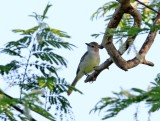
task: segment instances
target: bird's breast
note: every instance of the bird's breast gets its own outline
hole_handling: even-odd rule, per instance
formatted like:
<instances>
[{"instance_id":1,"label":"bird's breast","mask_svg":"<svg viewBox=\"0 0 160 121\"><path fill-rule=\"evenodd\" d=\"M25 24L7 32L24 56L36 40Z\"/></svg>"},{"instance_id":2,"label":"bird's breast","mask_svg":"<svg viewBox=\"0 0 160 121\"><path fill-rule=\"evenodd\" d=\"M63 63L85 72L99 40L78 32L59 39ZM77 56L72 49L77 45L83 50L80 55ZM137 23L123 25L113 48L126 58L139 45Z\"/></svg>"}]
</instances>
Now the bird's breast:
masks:
<instances>
[{"instance_id":1,"label":"bird's breast","mask_svg":"<svg viewBox=\"0 0 160 121\"><path fill-rule=\"evenodd\" d=\"M80 68L83 72L88 73L92 72L93 70L94 72L94 67L99 65L100 61L99 53L94 53L90 54L84 58L84 60L80 65L81 68Z\"/></svg>"}]
</instances>

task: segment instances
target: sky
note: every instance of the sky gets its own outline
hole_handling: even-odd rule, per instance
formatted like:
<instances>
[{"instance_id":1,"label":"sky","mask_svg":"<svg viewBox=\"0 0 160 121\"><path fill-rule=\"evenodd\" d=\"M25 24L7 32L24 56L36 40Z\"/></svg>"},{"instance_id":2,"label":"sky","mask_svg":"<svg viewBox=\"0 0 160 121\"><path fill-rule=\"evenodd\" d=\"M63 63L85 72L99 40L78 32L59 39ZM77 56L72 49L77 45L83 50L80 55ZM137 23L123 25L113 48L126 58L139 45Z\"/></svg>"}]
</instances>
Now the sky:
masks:
<instances>
[{"instance_id":1,"label":"sky","mask_svg":"<svg viewBox=\"0 0 160 121\"><path fill-rule=\"evenodd\" d=\"M36 25L36 21L32 18L28 16L35 12L41 14L49 1L53 6L49 10L48 14L49 19L45 21L51 26L51 27L62 30L68 33L72 37L68 41L78 47L70 51L63 51L62 55L67 59L68 63L67 68L63 67L59 72L63 78L64 77L70 83L72 82L75 76L78 65L81 57L86 51L86 47L85 43L95 41L100 44L102 40L102 36L96 39L90 36L96 33L104 32L106 24L103 20L103 18L91 21L90 17L100 6L104 4L107 0L102 1L98 0L54 0L50 1L44 0L16 0L12 1L10 0L6 0L1 2L0 9L1 20L0 25L1 33L0 40L1 42L0 47L2 47L6 42L18 39L20 36L12 32L11 30L20 28L21 29L27 29ZM100 74L95 82L91 83L84 83L85 77L80 80L76 86L79 89L84 93L84 95L74 92L69 97L65 95L71 104L75 117L75 121L100 121L104 114L101 112L99 116L98 113L93 113L89 114L90 111L101 98L104 97L113 96L112 92L120 91L122 88L127 90L134 87L139 88L146 90L150 83L150 82L154 80L156 76L160 71L160 57L158 49L160 45L159 40L160 38L158 34L156 38L146 57L150 61L154 62L155 66L151 67L144 65L138 65L137 67L133 68L126 72L120 69L113 63L109 68L109 70L105 70ZM118 114L116 117L108 119L107 121L134 121L134 114L136 110L137 105L133 105ZM148 107L142 103L139 109L139 121L147 121L148 116L147 111ZM135 44L137 50L141 47L146 37L145 35L137 37ZM109 57L106 51L100 49L101 63L105 61ZM160 118L158 112L151 115L151 121L154 121ZM1 59L0 64L6 63L9 59L4 56L0 57ZM132 58L135 56L132 52L131 55L124 54L123 58L128 59ZM9 94L15 94L15 92L8 89L5 91ZM2 89L4 83L0 82Z\"/></svg>"}]
</instances>

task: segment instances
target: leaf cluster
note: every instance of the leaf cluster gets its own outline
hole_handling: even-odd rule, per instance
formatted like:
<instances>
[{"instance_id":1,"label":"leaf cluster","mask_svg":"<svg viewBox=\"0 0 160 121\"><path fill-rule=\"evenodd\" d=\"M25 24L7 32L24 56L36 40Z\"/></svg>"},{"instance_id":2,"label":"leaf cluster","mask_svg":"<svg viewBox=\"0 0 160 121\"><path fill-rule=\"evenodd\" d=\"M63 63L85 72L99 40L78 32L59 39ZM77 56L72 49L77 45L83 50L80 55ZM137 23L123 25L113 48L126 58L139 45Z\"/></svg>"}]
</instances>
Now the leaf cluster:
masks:
<instances>
[{"instance_id":1,"label":"leaf cluster","mask_svg":"<svg viewBox=\"0 0 160 121\"><path fill-rule=\"evenodd\" d=\"M105 112L105 116L102 119L104 120L115 116L121 111L125 109L130 106L130 105L139 103L144 102L145 102L146 106L147 104L149 108L148 112L151 113L159 110L160 108L160 77L159 74L153 83L152 81L152 85L147 91L137 88L133 88L128 91L126 90L122 90L118 93L114 92L113 94L116 96L112 97L106 97L101 99L91 111L91 112L95 112L99 111L99 112L103 111Z\"/></svg>"},{"instance_id":2,"label":"leaf cluster","mask_svg":"<svg viewBox=\"0 0 160 121\"><path fill-rule=\"evenodd\" d=\"M120 47L121 46L124 40L128 38L126 37L134 36L138 34L145 34L150 32L148 31L152 31L159 30L159 25L154 24L155 17L157 13L147 8L133 0L134 1L130 1L132 5L133 6L138 9L142 16L142 24L141 28L135 27L133 27L134 23L132 15L124 14L117 28L113 30L113 29L106 34L115 35L113 36L116 41L116 42L120 43ZM103 17L107 25L110 19L111 20L113 16L113 13L119 5L120 4L116 1L109 1L102 6L97 9L97 10L91 17L92 21L95 17L97 19ZM154 0L149 3L148 2L148 6L156 10L158 10L160 3L157 3L159 2ZM92 34L92 36L96 38L100 36L105 34L101 32L102 33ZM132 48L127 49L130 51ZM132 47L136 48L133 46L129 46ZM110 35L105 35L108 36ZM132 44L134 45L134 43Z\"/></svg>"},{"instance_id":3,"label":"leaf cluster","mask_svg":"<svg viewBox=\"0 0 160 121\"><path fill-rule=\"evenodd\" d=\"M34 27L25 30L21 29L16 29L12 31L15 33L19 33L23 37L15 41L11 41L6 44L3 49L1 47L0 53L7 54L10 58L10 62L4 65L0 65L0 74L10 85L15 86L19 86L20 90L20 98L17 99L5 94L2 90L0 96L0 118L4 120L17 120L17 118L25 121L30 120L34 120L30 114L30 110L31 111L35 112L44 117L50 120L54 121L56 115L51 115L48 111L53 108L55 112L51 114L53 114L57 112L61 114L61 119L63 114L67 114L71 112L71 107L68 101L62 94L67 91L70 86L65 80L60 78L57 72L58 68L62 66L67 66L67 62L65 58L60 55L56 53L56 50L62 48L72 50L73 45L68 42L63 40L71 37L65 32L51 27L43 21L48 17L46 15L48 11L52 4L48 4L45 9L42 15L39 15L35 13L31 16L37 20L38 25ZM17 111L17 115L15 115L14 111ZM41 100L44 100L43 104Z\"/></svg>"}]
</instances>

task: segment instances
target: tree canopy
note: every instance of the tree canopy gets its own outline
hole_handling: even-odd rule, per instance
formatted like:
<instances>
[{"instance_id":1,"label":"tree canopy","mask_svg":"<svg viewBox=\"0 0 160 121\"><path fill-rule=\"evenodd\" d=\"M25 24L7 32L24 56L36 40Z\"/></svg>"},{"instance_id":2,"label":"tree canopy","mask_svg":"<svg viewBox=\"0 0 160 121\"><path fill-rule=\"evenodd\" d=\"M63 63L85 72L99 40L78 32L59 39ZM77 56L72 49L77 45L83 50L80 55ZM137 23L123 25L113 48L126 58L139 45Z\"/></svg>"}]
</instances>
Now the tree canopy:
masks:
<instances>
[{"instance_id":1,"label":"tree canopy","mask_svg":"<svg viewBox=\"0 0 160 121\"><path fill-rule=\"evenodd\" d=\"M81 91L71 86L65 79L66 78L60 76L57 72L61 66L67 67L67 60L61 55L55 52L61 48L70 50L75 46L67 41L70 37L66 32L49 26L45 21L48 18L47 13L51 6L53 6L48 3L42 14L40 15L35 12L29 16L37 20L37 25L27 29L14 29L13 32L22 36L17 40L11 41L5 44L4 48L0 48L0 53L7 54L10 58L10 62L0 66L0 75L8 84L19 88L19 97L17 98L10 95L6 94L4 90L0 89L0 118L3 120L9 120L13 121L17 120L30 121L35 121L37 120L35 116L30 114L35 113L51 121L62 120L74 120L74 118L71 105L67 99L63 94L67 92L67 90L72 88L75 91L81 93ZM114 0L106 3L102 6L92 15L91 20L103 18L108 25L103 33L93 34L91 35L96 38L101 35L104 36L100 45L102 50L104 48L109 56L103 63L96 67L94 72L85 79L85 82L91 82L97 78L102 71L109 68L110 65L114 63L116 66L124 71L128 71L130 69L135 68L140 64L142 64L153 67L154 66L154 62L149 61L146 57L149 50L154 42L154 41L159 29L160 19L160 6L159 1L155 0L151 1L145 0L142 2L138 0ZM122 90L119 92L113 92L114 97L105 97L100 100L90 112L106 112L102 119L103 120L116 116L123 110L133 104L143 102L147 105L149 105L148 113L150 114L159 110L160 106L159 100L160 95L159 91L160 87L160 76L158 74L155 80L147 90L143 90L135 87L129 90ZM138 51L134 45L134 43L137 37L143 34L147 35L145 40ZM132 49L135 53L135 57L127 60L122 56L126 51L129 55ZM114 43L121 43L118 50ZM135 119L138 120L138 112L136 112Z\"/></svg>"},{"instance_id":2,"label":"tree canopy","mask_svg":"<svg viewBox=\"0 0 160 121\"><path fill-rule=\"evenodd\" d=\"M51 27L43 21L48 17L46 15L49 9L53 5L48 4L44 10L43 15L39 15L36 13L32 13L34 14L29 16L33 17L37 21L38 25L35 26L26 30L20 29L16 29L12 31L15 33L20 33L22 37L18 40L8 42L3 49L2 47L0 52L16 58L11 59L10 62L5 65L0 65L0 73L3 77L3 79L7 81L10 85L14 86L18 86L20 90L20 94L19 98L15 98L7 95L4 91L0 90L1 99L0 97L0 118L4 120L11 120L11 121L20 119L24 121L29 120L36 121L36 119L29 114L32 112L34 112L50 120L55 121L57 117L63 119L63 115L67 114L71 114L71 107L68 101L62 94L64 92L68 89L69 85L64 78L59 77L57 71L60 66L67 66L65 58L60 55L56 54L55 49L65 48L66 49L72 49L73 45L63 40L66 38L70 38L70 36L65 32ZM54 114L47 112L52 109L54 109Z\"/></svg>"},{"instance_id":3,"label":"tree canopy","mask_svg":"<svg viewBox=\"0 0 160 121\"><path fill-rule=\"evenodd\" d=\"M146 56L150 48L154 42L156 36L159 29L160 11L160 6L159 1L146 1L142 2L138 0L131 1L127 0L116 0L119 2L112 1L106 3L101 7L93 14L92 18L105 17L105 21L108 22L107 27L105 31L101 46L105 48L110 57L103 63L99 67L98 66L93 74L86 78L85 82L90 82L93 77L97 77L103 70L108 68L112 63L116 64L119 68L125 71L134 68L140 64L144 64L150 66L154 66L153 62L146 60ZM123 89L119 92L113 92L114 97L105 97L101 99L91 111L91 112L104 111L106 112L104 117L102 119L104 120L116 116L120 112L130 106L130 105L135 103L146 102L146 105L149 105L150 108L148 112L151 113L159 110L160 106L159 101L160 97L159 90L159 75L158 75L150 88L146 90L144 90L137 88L133 88L129 90L123 90ZM144 42L139 51L136 50L136 55L133 59L125 60L122 56L125 52L130 50L136 38L139 34L148 34L148 35ZM113 43L113 38L120 42L125 39L125 42L121 44L118 51ZM106 14L111 10L115 10L113 14ZM136 120L138 120L138 112L135 113ZM95 33L93 36L97 37L100 35Z\"/></svg>"}]
</instances>

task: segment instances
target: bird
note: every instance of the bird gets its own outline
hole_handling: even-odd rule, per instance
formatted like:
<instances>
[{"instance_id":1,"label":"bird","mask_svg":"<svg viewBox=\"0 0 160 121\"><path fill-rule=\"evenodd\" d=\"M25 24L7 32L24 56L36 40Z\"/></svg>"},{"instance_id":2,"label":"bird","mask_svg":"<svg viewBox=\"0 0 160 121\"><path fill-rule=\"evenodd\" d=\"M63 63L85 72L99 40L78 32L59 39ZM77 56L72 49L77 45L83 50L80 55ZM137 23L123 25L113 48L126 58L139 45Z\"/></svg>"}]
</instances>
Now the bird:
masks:
<instances>
[{"instance_id":1,"label":"bird","mask_svg":"<svg viewBox=\"0 0 160 121\"><path fill-rule=\"evenodd\" d=\"M99 49L100 47L97 42L91 42L89 43L85 43L87 46L87 52L85 52L85 54L81 57L76 73L76 75L71 85L72 87L76 87L75 86L80 79L85 75L88 76L88 72L89 73L93 72L95 67L99 65L100 61ZM68 96L72 93L72 89L70 87L67 92Z\"/></svg>"}]
</instances>

